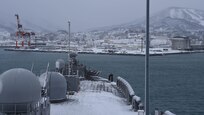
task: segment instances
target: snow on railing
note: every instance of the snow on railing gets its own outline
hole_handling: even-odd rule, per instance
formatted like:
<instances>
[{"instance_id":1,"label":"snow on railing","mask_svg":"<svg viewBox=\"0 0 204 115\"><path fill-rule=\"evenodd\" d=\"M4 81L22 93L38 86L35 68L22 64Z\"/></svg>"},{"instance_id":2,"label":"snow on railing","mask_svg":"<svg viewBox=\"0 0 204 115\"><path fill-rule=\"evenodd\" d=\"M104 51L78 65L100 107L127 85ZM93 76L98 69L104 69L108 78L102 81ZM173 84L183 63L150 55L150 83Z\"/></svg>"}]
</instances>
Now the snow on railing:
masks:
<instances>
[{"instance_id":1,"label":"snow on railing","mask_svg":"<svg viewBox=\"0 0 204 115\"><path fill-rule=\"evenodd\" d=\"M141 98L135 95L135 93L130 84L124 79L120 77L118 77L117 80L116 84L119 89L120 91L121 89L121 91L127 100L128 104L132 104L132 109L135 111L139 111L139 110L143 111L144 114L144 107L141 101Z\"/></svg>"},{"instance_id":2,"label":"snow on railing","mask_svg":"<svg viewBox=\"0 0 204 115\"><path fill-rule=\"evenodd\" d=\"M116 84L119 89L123 94L127 100L128 104L132 104L132 108L133 110L138 112L138 115L144 115L144 107L142 101L141 103L141 98L135 95L135 93L131 86L126 80L121 77L117 77L117 81ZM176 114L169 112L171 111L166 111L162 113L164 114L161 114L161 112L157 110L155 111L155 115L174 115Z\"/></svg>"},{"instance_id":3,"label":"snow on railing","mask_svg":"<svg viewBox=\"0 0 204 115\"><path fill-rule=\"evenodd\" d=\"M165 115L177 115L169 111L165 111L164 114Z\"/></svg>"},{"instance_id":4,"label":"snow on railing","mask_svg":"<svg viewBox=\"0 0 204 115\"><path fill-rule=\"evenodd\" d=\"M130 105L131 101L132 103L132 98L135 94L134 91L128 82L124 79L120 77L118 77L117 80L117 86L122 92Z\"/></svg>"},{"instance_id":5,"label":"snow on railing","mask_svg":"<svg viewBox=\"0 0 204 115\"><path fill-rule=\"evenodd\" d=\"M144 110L143 105L141 101L141 98L135 95L134 97L133 95L132 102L132 108L134 111L143 110L143 108Z\"/></svg>"},{"instance_id":6,"label":"snow on railing","mask_svg":"<svg viewBox=\"0 0 204 115\"><path fill-rule=\"evenodd\" d=\"M156 107L154 114L155 115L177 115L169 111L168 110L164 112L160 110L157 108Z\"/></svg>"}]
</instances>

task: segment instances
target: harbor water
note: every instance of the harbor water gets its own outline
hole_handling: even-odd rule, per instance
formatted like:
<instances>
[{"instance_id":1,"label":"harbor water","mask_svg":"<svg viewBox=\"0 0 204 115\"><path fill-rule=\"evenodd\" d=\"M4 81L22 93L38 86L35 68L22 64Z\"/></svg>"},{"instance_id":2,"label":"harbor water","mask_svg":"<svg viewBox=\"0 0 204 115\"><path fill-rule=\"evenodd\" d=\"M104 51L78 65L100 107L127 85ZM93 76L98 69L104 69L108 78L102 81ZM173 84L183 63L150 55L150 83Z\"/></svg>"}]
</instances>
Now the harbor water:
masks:
<instances>
[{"instance_id":1,"label":"harbor water","mask_svg":"<svg viewBox=\"0 0 204 115\"><path fill-rule=\"evenodd\" d=\"M150 107L152 112L155 108L159 108L161 110L169 110L178 115L204 115L204 53L199 53L197 54L185 54L179 55L157 56L151 56L150 59ZM92 69L98 70L102 72L101 76L107 78L111 72L116 80L117 75L125 78L132 86L136 94L144 99L144 68L145 58L142 56L125 56L105 55L83 54L79 54L78 57L79 61ZM67 54L59 53L49 53L27 52L7 52L0 48L0 74L8 69L20 67L23 68L31 69L33 64L33 72L38 75L45 72L48 62L50 66L50 70L53 70L55 65L55 61L60 58L66 60L67 60Z\"/></svg>"}]
</instances>

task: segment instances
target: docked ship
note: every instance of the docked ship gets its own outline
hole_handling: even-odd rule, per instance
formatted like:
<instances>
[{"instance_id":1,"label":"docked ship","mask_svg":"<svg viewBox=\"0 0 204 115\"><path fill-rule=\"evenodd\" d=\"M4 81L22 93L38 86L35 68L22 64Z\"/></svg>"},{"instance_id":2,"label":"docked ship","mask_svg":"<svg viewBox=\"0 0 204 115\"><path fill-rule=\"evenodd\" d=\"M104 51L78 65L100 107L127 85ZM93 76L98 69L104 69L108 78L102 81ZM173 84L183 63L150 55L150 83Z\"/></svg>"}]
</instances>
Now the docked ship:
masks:
<instances>
[{"instance_id":1,"label":"docked ship","mask_svg":"<svg viewBox=\"0 0 204 115\"><path fill-rule=\"evenodd\" d=\"M138 112L144 113L143 106L140 97L136 96L132 88L128 82L124 79L120 77L117 78L116 83L113 80L113 76L114 75L110 74L107 79L99 77L99 72L95 70L91 70L87 69L85 65L79 63L76 59L76 54L72 53L69 56L69 61L67 62L61 59L59 59L55 62L56 66L54 71L49 71L49 64L46 72L37 77L37 76L30 71L22 68L11 69L1 74L0 79L0 109L1 115L52 115L60 114L59 115L93 114L97 115L102 114L123 114L132 115Z\"/></svg>"},{"instance_id":2,"label":"docked ship","mask_svg":"<svg viewBox=\"0 0 204 115\"><path fill-rule=\"evenodd\" d=\"M69 51L69 55L67 61L60 59L56 60L55 66L54 70L47 65L47 68L45 72L39 76L37 76L30 70L25 69L21 68L16 68L8 70L4 72L0 75L0 115L83 115L81 114L88 115L145 115L143 114L149 115L149 107L148 103L149 101L148 90L145 90L147 94L145 97L145 105L143 105L140 97L136 95L133 89L129 83L122 77L118 77L114 80L113 74L110 74L107 79L103 77L100 77L100 71L87 69L86 65L80 64L76 58L76 54ZM146 55L146 63L147 71L146 75L148 78L148 63L149 49L148 36L147 36ZM162 112L156 109L154 113L156 115L175 115L169 111ZM18 33L23 33L22 28L18 21ZM147 35L149 34L149 23L147 23ZM148 17L149 13L147 13L147 22L149 22ZM16 41L16 47L18 47L18 43ZM27 44L30 45L30 40ZM18 20L18 15L16 15L17 19ZM22 46L25 44L22 42Z\"/></svg>"},{"instance_id":3,"label":"docked ship","mask_svg":"<svg viewBox=\"0 0 204 115\"><path fill-rule=\"evenodd\" d=\"M115 78L112 73L106 78L100 77L100 71L87 69L86 65L81 64L77 58L77 54L73 53L69 53L68 62L61 59L56 60L54 69L50 69L49 63L45 72L39 76L37 76L30 70L25 69L21 68L17 68L11 69L5 72L0 75L0 115L57 115L55 114L64 115L82 115L80 114L91 115L89 114L100 115L102 114L111 115L115 114L120 115L145 115L144 106L140 97L136 95L133 89L129 83L125 79L121 77ZM156 115L160 115L162 113L158 110L154 110ZM168 111L166 111L164 115L173 115Z\"/></svg>"}]
</instances>

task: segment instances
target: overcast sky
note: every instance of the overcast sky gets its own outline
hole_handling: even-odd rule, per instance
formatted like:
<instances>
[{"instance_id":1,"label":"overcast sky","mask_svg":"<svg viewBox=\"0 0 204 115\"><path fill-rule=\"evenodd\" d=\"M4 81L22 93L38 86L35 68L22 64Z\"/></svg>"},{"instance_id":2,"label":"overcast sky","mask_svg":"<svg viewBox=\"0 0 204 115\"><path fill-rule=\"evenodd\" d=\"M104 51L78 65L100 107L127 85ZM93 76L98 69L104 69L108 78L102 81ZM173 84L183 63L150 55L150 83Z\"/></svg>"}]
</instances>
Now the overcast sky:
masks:
<instances>
[{"instance_id":1,"label":"overcast sky","mask_svg":"<svg viewBox=\"0 0 204 115\"><path fill-rule=\"evenodd\" d=\"M72 31L82 31L88 29L97 27L101 27L120 24L130 22L145 16L145 4L146 0L0 0L0 11L1 17L13 18L14 14L17 13L23 18L39 24L43 23L48 24L55 26L59 29L67 29L67 21L70 20L72 27ZM204 0L151 0L151 13L155 13L163 9L174 6L200 9L204 10Z\"/></svg>"}]
</instances>

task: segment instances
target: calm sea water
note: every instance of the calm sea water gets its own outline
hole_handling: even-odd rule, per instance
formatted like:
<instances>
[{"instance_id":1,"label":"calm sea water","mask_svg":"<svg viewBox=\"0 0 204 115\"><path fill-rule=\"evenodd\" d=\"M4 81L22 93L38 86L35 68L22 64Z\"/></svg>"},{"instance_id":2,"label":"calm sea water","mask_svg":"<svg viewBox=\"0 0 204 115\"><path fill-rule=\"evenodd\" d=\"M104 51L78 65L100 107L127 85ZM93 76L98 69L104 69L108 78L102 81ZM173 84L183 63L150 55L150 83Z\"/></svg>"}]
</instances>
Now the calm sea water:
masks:
<instances>
[{"instance_id":1,"label":"calm sea water","mask_svg":"<svg viewBox=\"0 0 204 115\"><path fill-rule=\"evenodd\" d=\"M150 57L150 84L151 112L156 108L163 110L169 110L179 115L204 115L204 54L185 54L181 55L159 56ZM115 77L120 76L126 79L132 86L136 94L144 99L144 57L130 56L124 56L102 55L77 55L80 62L87 65L92 69L101 70L102 72L101 76L106 77L111 73L113 73ZM60 58L66 60L67 58L67 54L51 53L45 53L23 52L7 52L0 49L0 73L12 68L20 67L30 69L33 63L34 65L34 71L38 76L46 70L47 63L50 63L50 68L54 69L55 61Z\"/></svg>"}]
</instances>

